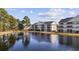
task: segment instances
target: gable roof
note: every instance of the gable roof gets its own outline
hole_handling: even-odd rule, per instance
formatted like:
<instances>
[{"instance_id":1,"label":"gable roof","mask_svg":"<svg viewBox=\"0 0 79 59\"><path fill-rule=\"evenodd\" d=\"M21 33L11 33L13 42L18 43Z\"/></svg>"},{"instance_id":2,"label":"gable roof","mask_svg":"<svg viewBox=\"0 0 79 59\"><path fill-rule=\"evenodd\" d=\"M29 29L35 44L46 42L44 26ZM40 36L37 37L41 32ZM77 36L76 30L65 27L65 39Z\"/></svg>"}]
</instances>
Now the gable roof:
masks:
<instances>
[{"instance_id":1,"label":"gable roof","mask_svg":"<svg viewBox=\"0 0 79 59\"><path fill-rule=\"evenodd\" d=\"M53 23L55 21L49 21L45 22L43 22L41 23L48 24Z\"/></svg>"},{"instance_id":2,"label":"gable roof","mask_svg":"<svg viewBox=\"0 0 79 59\"><path fill-rule=\"evenodd\" d=\"M55 21L51 21L41 22L40 21L38 22L33 24L33 25L44 24L50 24L54 22Z\"/></svg>"},{"instance_id":3,"label":"gable roof","mask_svg":"<svg viewBox=\"0 0 79 59\"><path fill-rule=\"evenodd\" d=\"M66 18L59 21L59 23L64 23L69 21L74 18L72 17L68 18Z\"/></svg>"},{"instance_id":4,"label":"gable roof","mask_svg":"<svg viewBox=\"0 0 79 59\"><path fill-rule=\"evenodd\" d=\"M67 21L70 22L79 22L79 16L77 16L72 19L73 20Z\"/></svg>"}]
</instances>

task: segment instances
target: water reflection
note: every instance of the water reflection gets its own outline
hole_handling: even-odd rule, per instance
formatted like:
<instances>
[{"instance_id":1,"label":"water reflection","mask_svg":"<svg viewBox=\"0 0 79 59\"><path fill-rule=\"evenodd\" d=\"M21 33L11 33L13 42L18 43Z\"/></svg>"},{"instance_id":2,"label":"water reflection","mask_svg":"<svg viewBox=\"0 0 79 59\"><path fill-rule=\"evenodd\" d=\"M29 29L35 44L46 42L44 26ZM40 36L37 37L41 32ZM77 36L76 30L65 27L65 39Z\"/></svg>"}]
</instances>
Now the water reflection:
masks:
<instances>
[{"instance_id":1,"label":"water reflection","mask_svg":"<svg viewBox=\"0 0 79 59\"><path fill-rule=\"evenodd\" d=\"M24 46L27 47L28 46L30 42L30 38L29 33L24 33L23 40L22 41Z\"/></svg>"},{"instance_id":2,"label":"water reflection","mask_svg":"<svg viewBox=\"0 0 79 59\"><path fill-rule=\"evenodd\" d=\"M16 40L16 36L11 34L8 40L10 47L11 47L15 44Z\"/></svg>"},{"instance_id":3,"label":"water reflection","mask_svg":"<svg viewBox=\"0 0 79 59\"><path fill-rule=\"evenodd\" d=\"M31 36L31 45L30 45L32 48L29 48L33 51L55 51L53 50L57 49L58 45L59 47L58 35L52 34L39 33L31 33L30 36L31 34L30 38ZM33 48L34 46L36 48Z\"/></svg>"},{"instance_id":4,"label":"water reflection","mask_svg":"<svg viewBox=\"0 0 79 59\"><path fill-rule=\"evenodd\" d=\"M54 46L58 46L59 44L58 35L50 35L52 45Z\"/></svg>"},{"instance_id":5,"label":"water reflection","mask_svg":"<svg viewBox=\"0 0 79 59\"><path fill-rule=\"evenodd\" d=\"M39 33L31 33L23 32L25 33L21 32L19 33L14 33L1 36L0 37L0 50L3 51L9 50L14 51L29 51L27 50L31 51L29 50L34 51L67 51L65 50L69 51L74 50L79 50L79 37L75 36L65 36L53 34L49 34Z\"/></svg>"},{"instance_id":6,"label":"water reflection","mask_svg":"<svg viewBox=\"0 0 79 59\"><path fill-rule=\"evenodd\" d=\"M23 46L26 46L24 47L28 46L29 42L29 38L27 34L21 33L17 33L15 34L11 34L0 36L0 51L6 51L10 49L11 48L13 48L17 41L18 42L20 40L22 40Z\"/></svg>"},{"instance_id":7,"label":"water reflection","mask_svg":"<svg viewBox=\"0 0 79 59\"><path fill-rule=\"evenodd\" d=\"M39 42L51 42L51 39L50 34L38 33L32 33L32 38L33 38Z\"/></svg>"},{"instance_id":8,"label":"water reflection","mask_svg":"<svg viewBox=\"0 0 79 59\"><path fill-rule=\"evenodd\" d=\"M59 43L65 45L74 47L75 50L79 50L79 37L77 36L63 36L59 35Z\"/></svg>"},{"instance_id":9,"label":"water reflection","mask_svg":"<svg viewBox=\"0 0 79 59\"><path fill-rule=\"evenodd\" d=\"M14 45L16 41L16 37L15 36L11 34L10 36L6 35L0 36L0 50L4 51L7 50Z\"/></svg>"}]
</instances>

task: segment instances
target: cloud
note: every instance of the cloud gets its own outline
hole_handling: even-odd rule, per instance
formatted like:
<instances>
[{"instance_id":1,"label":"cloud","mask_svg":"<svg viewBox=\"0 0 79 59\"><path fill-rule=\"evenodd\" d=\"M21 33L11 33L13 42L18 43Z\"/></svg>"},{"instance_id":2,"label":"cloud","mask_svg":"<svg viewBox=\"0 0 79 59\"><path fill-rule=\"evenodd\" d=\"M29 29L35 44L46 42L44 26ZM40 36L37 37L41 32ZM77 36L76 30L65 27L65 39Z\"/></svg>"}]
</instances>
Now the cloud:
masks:
<instances>
[{"instance_id":1,"label":"cloud","mask_svg":"<svg viewBox=\"0 0 79 59\"><path fill-rule=\"evenodd\" d=\"M47 13L38 13L38 16L43 17L47 17L51 16L50 13L46 12Z\"/></svg>"},{"instance_id":2,"label":"cloud","mask_svg":"<svg viewBox=\"0 0 79 59\"><path fill-rule=\"evenodd\" d=\"M61 13L59 12L64 13L65 13L65 10L60 8L56 8L48 10L51 12L56 12Z\"/></svg>"},{"instance_id":3,"label":"cloud","mask_svg":"<svg viewBox=\"0 0 79 59\"><path fill-rule=\"evenodd\" d=\"M77 15L77 11L76 13L75 9L67 10L69 9L57 8L51 8L53 9L49 9L49 11L36 14L40 17L43 18L56 19L62 19L68 17L76 16Z\"/></svg>"},{"instance_id":4,"label":"cloud","mask_svg":"<svg viewBox=\"0 0 79 59\"><path fill-rule=\"evenodd\" d=\"M59 9L55 8L57 9L49 9L49 11L47 12L42 13L38 13L38 16L43 17L50 17L50 16L54 17L59 16L65 13L65 10L63 9L57 8Z\"/></svg>"},{"instance_id":5,"label":"cloud","mask_svg":"<svg viewBox=\"0 0 79 59\"><path fill-rule=\"evenodd\" d=\"M32 14L33 12L31 9L30 13Z\"/></svg>"},{"instance_id":6,"label":"cloud","mask_svg":"<svg viewBox=\"0 0 79 59\"><path fill-rule=\"evenodd\" d=\"M59 22L60 20L65 18L77 16L78 14L76 10L77 9L73 9L61 8L53 8L51 9L50 9L46 12L41 12L37 14L38 16L39 17L46 20L46 19L49 20Z\"/></svg>"},{"instance_id":7,"label":"cloud","mask_svg":"<svg viewBox=\"0 0 79 59\"><path fill-rule=\"evenodd\" d=\"M5 10L14 11L16 11L16 8L5 8Z\"/></svg>"},{"instance_id":8,"label":"cloud","mask_svg":"<svg viewBox=\"0 0 79 59\"><path fill-rule=\"evenodd\" d=\"M74 11L70 11L69 14L69 16L73 17L71 16L76 16L78 14Z\"/></svg>"},{"instance_id":9,"label":"cloud","mask_svg":"<svg viewBox=\"0 0 79 59\"><path fill-rule=\"evenodd\" d=\"M25 10L21 10L21 13L25 13L26 11Z\"/></svg>"},{"instance_id":10,"label":"cloud","mask_svg":"<svg viewBox=\"0 0 79 59\"><path fill-rule=\"evenodd\" d=\"M13 8L11 9L14 11L17 9Z\"/></svg>"}]
</instances>

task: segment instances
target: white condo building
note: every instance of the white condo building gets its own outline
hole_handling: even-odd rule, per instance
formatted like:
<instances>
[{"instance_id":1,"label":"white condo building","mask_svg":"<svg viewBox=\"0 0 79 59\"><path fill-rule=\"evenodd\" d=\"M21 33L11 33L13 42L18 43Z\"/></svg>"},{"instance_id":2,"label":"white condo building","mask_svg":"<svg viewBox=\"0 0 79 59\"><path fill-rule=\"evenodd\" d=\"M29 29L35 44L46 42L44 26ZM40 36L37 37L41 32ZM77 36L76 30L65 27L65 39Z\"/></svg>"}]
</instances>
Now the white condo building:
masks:
<instances>
[{"instance_id":1,"label":"white condo building","mask_svg":"<svg viewBox=\"0 0 79 59\"><path fill-rule=\"evenodd\" d=\"M31 30L36 31L55 31L56 33L57 29L57 24L53 21L48 21L46 22L39 22L35 23L31 26Z\"/></svg>"},{"instance_id":2,"label":"white condo building","mask_svg":"<svg viewBox=\"0 0 79 59\"><path fill-rule=\"evenodd\" d=\"M75 16L77 17L72 17L60 20L58 27L58 31L60 32L64 32L75 33L79 33L79 16Z\"/></svg>"}]
</instances>

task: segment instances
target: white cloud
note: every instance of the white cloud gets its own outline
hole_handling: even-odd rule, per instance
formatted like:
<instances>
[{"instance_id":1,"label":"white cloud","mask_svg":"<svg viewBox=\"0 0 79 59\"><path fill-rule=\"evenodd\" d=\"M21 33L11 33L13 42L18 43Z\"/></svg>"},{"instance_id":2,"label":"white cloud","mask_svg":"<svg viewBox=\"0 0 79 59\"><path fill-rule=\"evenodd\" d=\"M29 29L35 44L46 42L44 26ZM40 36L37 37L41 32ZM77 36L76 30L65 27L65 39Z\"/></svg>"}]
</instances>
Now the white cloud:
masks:
<instances>
[{"instance_id":1,"label":"white cloud","mask_svg":"<svg viewBox=\"0 0 79 59\"><path fill-rule=\"evenodd\" d=\"M71 9L75 9L73 8L68 8Z\"/></svg>"},{"instance_id":2,"label":"white cloud","mask_svg":"<svg viewBox=\"0 0 79 59\"><path fill-rule=\"evenodd\" d=\"M55 8L57 9L49 9L49 11L42 13L38 13L38 16L44 18L46 21L46 19L49 20L59 22L57 20L61 18L64 18L63 14L66 12L64 9L57 8L59 9Z\"/></svg>"},{"instance_id":3,"label":"white cloud","mask_svg":"<svg viewBox=\"0 0 79 59\"><path fill-rule=\"evenodd\" d=\"M14 11L17 9L13 8L11 9Z\"/></svg>"},{"instance_id":4,"label":"white cloud","mask_svg":"<svg viewBox=\"0 0 79 59\"><path fill-rule=\"evenodd\" d=\"M69 16L76 16L78 14L74 11L70 11L69 14Z\"/></svg>"},{"instance_id":5,"label":"white cloud","mask_svg":"<svg viewBox=\"0 0 79 59\"><path fill-rule=\"evenodd\" d=\"M5 10L14 11L16 11L16 8L5 8Z\"/></svg>"},{"instance_id":6,"label":"white cloud","mask_svg":"<svg viewBox=\"0 0 79 59\"><path fill-rule=\"evenodd\" d=\"M55 8L57 9L49 9L49 11L44 13L38 13L39 16L47 17L48 15L48 17L51 16L56 17L54 16L59 16L65 13L65 10L63 9L57 8L59 9Z\"/></svg>"},{"instance_id":7,"label":"white cloud","mask_svg":"<svg viewBox=\"0 0 79 59\"><path fill-rule=\"evenodd\" d=\"M65 10L60 8L54 8L53 10L53 8L48 11L53 12L60 12L65 13Z\"/></svg>"},{"instance_id":8,"label":"white cloud","mask_svg":"<svg viewBox=\"0 0 79 59\"><path fill-rule=\"evenodd\" d=\"M31 9L30 13L32 14L33 12Z\"/></svg>"},{"instance_id":9,"label":"white cloud","mask_svg":"<svg viewBox=\"0 0 79 59\"><path fill-rule=\"evenodd\" d=\"M21 13L25 13L26 11L25 10L21 10Z\"/></svg>"},{"instance_id":10,"label":"white cloud","mask_svg":"<svg viewBox=\"0 0 79 59\"><path fill-rule=\"evenodd\" d=\"M44 13L38 13L38 16L43 17L49 17L50 15L50 13L48 12Z\"/></svg>"},{"instance_id":11,"label":"white cloud","mask_svg":"<svg viewBox=\"0 0 79 59\"><path fill-rule=\"evenodd\" d=\"M60 19L64 19L65 17L64 16L60 16Z\"/></svg>"},{"instance_id":12,"label":"white cloud","mask_svg":"<svg viewBox=\"0 0 79 59\"><path fill-rule=\"evenodd\" d=\"M77 14L75 10L73 9L70 10L58 8L51 8L53 9L49 9L49 11L41 13L38 13L38 16L44 18L49 18L52 19L50 18L55 19L60 19L68 17L76 16Z\"/></svg>"}]
</instances>

